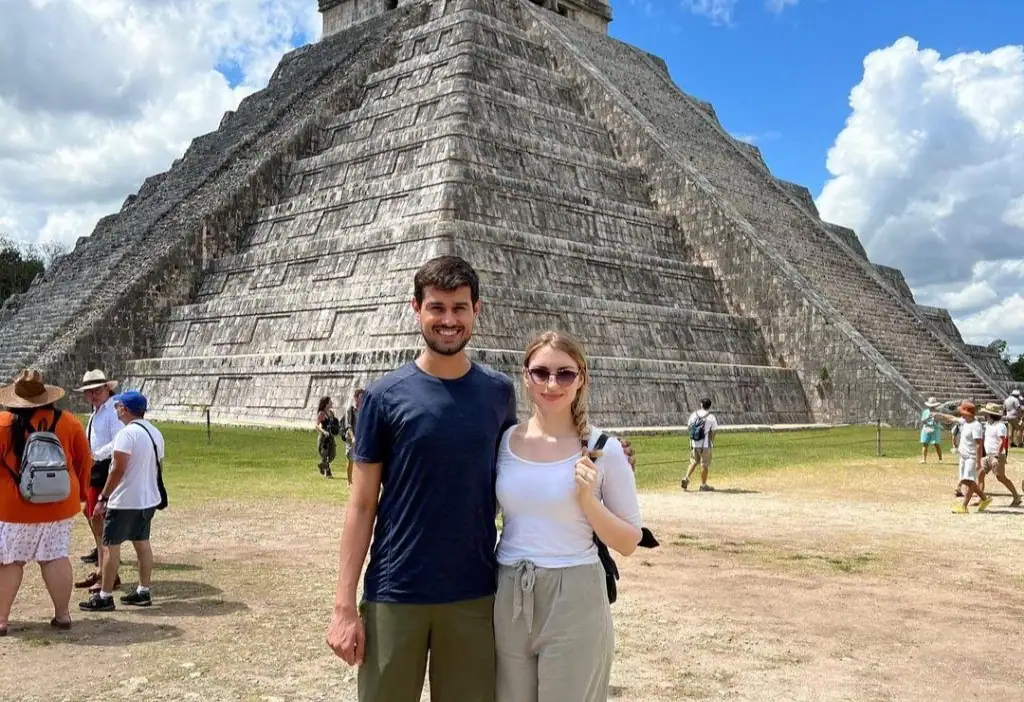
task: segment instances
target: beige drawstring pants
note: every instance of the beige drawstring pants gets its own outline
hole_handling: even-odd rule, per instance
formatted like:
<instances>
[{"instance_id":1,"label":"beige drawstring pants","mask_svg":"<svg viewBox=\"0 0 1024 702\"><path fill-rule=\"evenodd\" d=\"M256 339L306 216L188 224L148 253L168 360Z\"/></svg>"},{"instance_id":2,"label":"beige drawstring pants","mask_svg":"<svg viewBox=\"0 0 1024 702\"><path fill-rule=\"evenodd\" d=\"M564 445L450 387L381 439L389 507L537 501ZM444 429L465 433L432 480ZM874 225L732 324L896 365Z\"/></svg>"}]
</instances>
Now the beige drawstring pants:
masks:
<instances>
[{"instance_id":1,"label":"beige drawstring pants","mask_svg":"<svg viewBox=\"0 0 1024 702\"><path fill-rule=\"evenodd\" d=\"M523 561L514 566L500 566L494 616L496 663L496 702L607 702L610 674L614 650L614 636L603 567L599 563L558 569L536 568L533 563Z\"/></svg>"}]
</instances>

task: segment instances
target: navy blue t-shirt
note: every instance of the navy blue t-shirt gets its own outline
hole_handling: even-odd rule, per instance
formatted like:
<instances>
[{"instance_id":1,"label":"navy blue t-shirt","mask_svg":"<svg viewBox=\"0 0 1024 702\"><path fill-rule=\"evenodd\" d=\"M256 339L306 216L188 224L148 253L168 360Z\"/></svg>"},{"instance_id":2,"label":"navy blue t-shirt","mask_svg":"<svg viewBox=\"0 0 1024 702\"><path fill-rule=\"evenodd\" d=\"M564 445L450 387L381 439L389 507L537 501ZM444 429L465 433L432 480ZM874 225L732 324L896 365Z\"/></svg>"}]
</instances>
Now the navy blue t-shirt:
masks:
<instances>
[{"instance_id":1,"label":"navy blue t-shirt","mask_svg":"<svg viewBox=\"0 0 1024 702\"><path fill-rule=\"evenodd\" d=\"M445 603L493 595L496 589L495 528L496 503L495 492L497 447L504 430L516 423L515 390L508 376L473 362L470 372L455 380L442 380L426 373L411 362L367 387L357 424L354 460L363 463L382 463L382 487L363 590L366 601L415 604Z\"/></svg>"}]
</instances>

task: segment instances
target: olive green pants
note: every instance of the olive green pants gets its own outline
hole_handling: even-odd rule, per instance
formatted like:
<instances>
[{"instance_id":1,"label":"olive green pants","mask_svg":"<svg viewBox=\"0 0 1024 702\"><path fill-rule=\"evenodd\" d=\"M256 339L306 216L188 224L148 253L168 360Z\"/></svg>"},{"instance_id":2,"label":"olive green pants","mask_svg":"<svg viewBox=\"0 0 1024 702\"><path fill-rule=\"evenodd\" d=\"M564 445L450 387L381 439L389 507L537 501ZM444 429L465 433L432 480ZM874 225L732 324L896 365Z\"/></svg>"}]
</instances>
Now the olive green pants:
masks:
<instances>
[{"instance_id":1,"label":"olive green pants","mask_svg":"<svg viewBox=\"0 0 1024 702\"><path fill-rule=\"evenodd\" d=\"M495 702L495 655L493 625L494 596L484 598L437 605L423 605L362 602L361 612L366 632L365 659L358 672L358 698L360 702L419 702L426 673L429 652L431 702Z\"/></svg>"}]
</instances>

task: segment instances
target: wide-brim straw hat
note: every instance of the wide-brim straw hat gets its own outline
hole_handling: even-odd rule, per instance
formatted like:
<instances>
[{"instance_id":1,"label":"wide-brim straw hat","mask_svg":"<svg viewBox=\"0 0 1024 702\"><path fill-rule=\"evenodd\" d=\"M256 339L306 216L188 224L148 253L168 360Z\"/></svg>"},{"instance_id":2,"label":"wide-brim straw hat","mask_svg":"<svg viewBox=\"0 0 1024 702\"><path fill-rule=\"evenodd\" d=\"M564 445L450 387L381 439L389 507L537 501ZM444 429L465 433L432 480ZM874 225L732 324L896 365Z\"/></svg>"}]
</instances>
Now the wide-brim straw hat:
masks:
<instances>
[{"instance_id":1,"label":"wide-brim straw hat","mask_svg":"<svg viewBox=\"0 0 1024 702\"><path fill-rule=\"evenodd\" d=\"M36 370L22 370L15 379L13 383L0 389L0 405L12 409L27 409L49 405L64 397L65 393L63 388L44 384L42 374Z\"/></svg>"},{"instance_id":2,"label":"wide-brim straw hat","mask_svg":"<svg viewBox=\"0 0 1024 702\"><path fill-rule=\"evenodd\" d=\"M74 390L80 392L105 386L112 392L118 385L118 381L107 378L102 370L97 369L86 372L82 381L83 385Z\"/></svg>"},{"instance_id":3,"label":"wide-brim straw hat","mask_svg":"<svg viewBox=\"0 0 1024 702\"><path fill-rule=\"evenodd\" d=\"M996 403L989 403L981 408L980 413L982 413L999 418L1002 418L1003 414L1003 407Z\"/></svg>"},{"instance_id":4,"label":"wide-brim straw hat","mask_svg":"<svg viewBox=\"0 0 1024 702\"><path fill-rule=\"evenodd\" d=\"M929 397L925 403L925 407L931 409L940 407L943 404L934 397Z\"/></svg>"}]
</instances>

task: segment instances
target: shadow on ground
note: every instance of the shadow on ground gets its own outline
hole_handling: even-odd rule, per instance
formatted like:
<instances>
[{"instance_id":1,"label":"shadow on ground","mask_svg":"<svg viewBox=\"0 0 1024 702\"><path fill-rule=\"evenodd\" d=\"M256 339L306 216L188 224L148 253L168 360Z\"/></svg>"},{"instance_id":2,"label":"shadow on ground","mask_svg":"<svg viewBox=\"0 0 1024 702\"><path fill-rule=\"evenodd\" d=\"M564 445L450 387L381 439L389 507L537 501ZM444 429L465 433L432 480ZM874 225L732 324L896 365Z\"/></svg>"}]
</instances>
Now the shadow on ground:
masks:
<instances>
[{"instance_id":1,"label":"shadow on ground","mask_svg":"<svg viewBox=\"0 0 1024 702\"><path fill-rule=\"evenodd\" d=\"M12 623L9 633L10 638L17 639L30 646L47 646L62 644L103 647L121 647L127 644L159 642L178 638L183 635L184 630L174 625L132 621L113 617L117 616L117 612L109 614L92 614L74 617L72 629L67 631L57 630L50 626L48 621Z\"/></svg>"}]
</instances>

